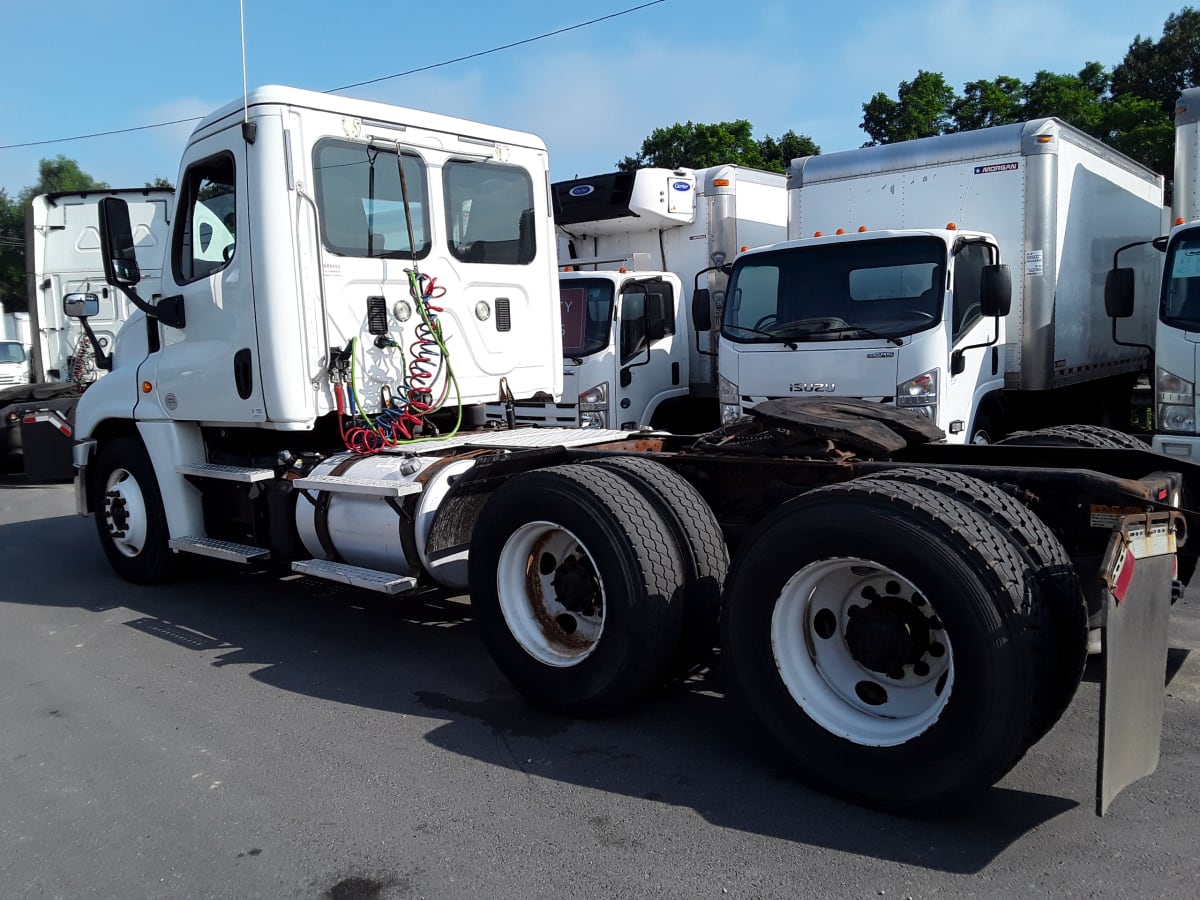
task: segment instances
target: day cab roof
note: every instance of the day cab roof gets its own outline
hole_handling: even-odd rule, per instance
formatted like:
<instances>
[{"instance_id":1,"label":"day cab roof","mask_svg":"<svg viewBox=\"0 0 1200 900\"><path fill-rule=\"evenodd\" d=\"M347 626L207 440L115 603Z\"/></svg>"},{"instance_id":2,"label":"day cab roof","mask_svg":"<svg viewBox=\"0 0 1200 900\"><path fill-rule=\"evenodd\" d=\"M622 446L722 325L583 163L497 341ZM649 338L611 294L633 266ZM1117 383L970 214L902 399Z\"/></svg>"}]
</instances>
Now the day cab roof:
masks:
<instances>
[{"instance_id":1,"label":"day cab roof","mask_svg":"<svg viewBox=\"0 0 1200 900\"><path fill-rule=\"evenodd\" d=\"M312 110L393 126L406 126L455 135L466 139L519 146L542 151L546 149L542 139L532 134L449 116L378 102L278 85L266 85L251 90L246 97L228 103L207 116L197 125L192 134L193 139L242 119L247 110L252 117L255 107L282 106Z\"/></svg>"}]
</instances>

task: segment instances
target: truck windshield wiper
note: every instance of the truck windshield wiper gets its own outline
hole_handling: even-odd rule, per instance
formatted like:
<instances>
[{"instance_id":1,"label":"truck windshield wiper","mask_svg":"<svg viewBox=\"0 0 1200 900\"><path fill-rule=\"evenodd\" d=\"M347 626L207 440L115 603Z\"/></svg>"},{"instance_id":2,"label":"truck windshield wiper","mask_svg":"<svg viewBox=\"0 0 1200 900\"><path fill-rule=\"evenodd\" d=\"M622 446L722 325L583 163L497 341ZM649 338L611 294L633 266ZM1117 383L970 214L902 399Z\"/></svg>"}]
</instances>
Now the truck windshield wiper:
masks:
<instances>
[{"instance_id":1,"label":"truck windshield wiper","mask_svg":"<svg viewBox=\"0 0 1200 900\"><path fill-rule=\"evenodd\" d=\"M790 349L794 350L798 349L798 345L794 342L790 340L782 339L777 332L764 330L742 325L727 323L722 327L735 329L745 332L762 336L781 343Z\"/></svg>"},{"instance_id":2,"label":"truck windshield wiper","mask_svg":"<svg viewBox=\"0 0 1200 900\"><path fill-rule=\"evenodd\" d=\"M897 346L902 346L903 342L899 337L878 332L863 326L849 324L822 328L820 322L805 321L788 324L776 329L771 333L777 336L785 334L792 336L809 338L819 336L842 333L857 332L866 337L885 340Z\"/></svg>"}]
</instances>

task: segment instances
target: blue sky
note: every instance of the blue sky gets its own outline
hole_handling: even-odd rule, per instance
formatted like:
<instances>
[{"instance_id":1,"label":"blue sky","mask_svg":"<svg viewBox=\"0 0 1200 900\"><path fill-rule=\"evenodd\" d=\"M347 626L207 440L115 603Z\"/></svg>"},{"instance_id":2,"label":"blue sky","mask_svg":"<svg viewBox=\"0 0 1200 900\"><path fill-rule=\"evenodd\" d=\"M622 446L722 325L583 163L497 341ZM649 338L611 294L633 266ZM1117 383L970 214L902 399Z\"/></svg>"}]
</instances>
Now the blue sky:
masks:
<instances>
[{"instance_id":1,"label":"blue sky","mask_svg":"<svg viewBox=\"0 0 1200 900\"><path fill-rule=\"evenodd\" d=\"M635 153L652 129L679 121L751 120L756 138L794 130L811 136L825 152L857 147L867 138L860 129L863 103L879 90L892 94L921 68L941 72L958 91L966 81L1005 74L1028 80L1036 71L1077 72L1088 59L1110 66L1120 61L1136 33L1157 39L1167 15L1182 8L1183 3L1027 0L979 4L945 0L824 2L662 0L635 12L499 53L344 92L538 133L548 143L554 180L611 171L620 157ZM197 117L242 95L238 0L146 0L26 2L3 0L2 15L8 85L0 95L0 146ZM628 9L648 0L615 0L578 4L524 0L503 4L481 0L339 4L311 0L245 0L248 81L324 90L448 60ZM37 160L63 154L112 186L140 186L158 174L175 180L178 157L192 126L180 125L92 139L0 151L0 186L12 195L36 180Z\"/></svg>"}]
</instances>

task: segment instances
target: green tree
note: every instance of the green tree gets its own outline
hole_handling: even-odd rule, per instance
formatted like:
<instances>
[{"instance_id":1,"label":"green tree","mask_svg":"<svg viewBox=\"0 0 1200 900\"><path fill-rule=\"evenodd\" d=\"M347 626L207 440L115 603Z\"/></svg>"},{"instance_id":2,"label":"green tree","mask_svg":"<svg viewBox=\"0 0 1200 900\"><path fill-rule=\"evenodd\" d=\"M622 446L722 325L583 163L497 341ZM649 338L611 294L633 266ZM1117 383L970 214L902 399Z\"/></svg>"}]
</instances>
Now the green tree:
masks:
<instances>
[{"instance_id":1,"label":"green tree","mask_svg":"<svg viewBox=\"0 0 1200 900\"><path fill-rule=\"evenodd\" d=\"M785 172L794 159L809 156L819 155L821 148L807 135L799 135L793 130L789 130L776 139L768 135L758 144L763 161L762 168L772 171Z\"/></svg>"},{"instance_id":2,"label":"green tree","mask_svg":"<svg viewBox=\"0 0 1200 900\"><path fill-rule=\"evenodd\" d=\"M1024 91L1025 85L1019 79L1009 76L999 76L990 81L978 80L965 84L963 94L951 104L952 127L948 130L959 132L1014 123L1023 120Z\"/></svg>"},{"instance_id":3,"label":"green tree","mask_svg":"<svg viewBox=\"0 0 1200 900\"><path fill-rule=\"evenodd\" d=\"M24 310L27 306L24 266L24 219L23 208L20 203L9 198L6 191L0 188L0 305L5 313Z\"/></svg>"},{"instance_id":4,"label":"green tree","mask_svg":"<svg viewBox=\"0 0 1200 900\"><path fill-rule=\"evenodd\" d=\"M955 91L946 83L941 73L919 70L913 81L903 81L899 84L896 100L882 92L876 93L863 107L864 114L861 126L871 139L864 146L892 143L945 133L952 120L952 109L956 99Z\"/></svg>"},{"instance_id":5,"label":"green tree","mask_svg":"<svg viewBox=\"0 0 1200 900\"><path fill-rule=\"evenodd\" d=\"M657 128L643 141L641 149L636 156L626 156L616 164L620 171L631 171L644 167L680 168L701 168L724 164L734 164L783 172L794 157L819 154L819 147L806 135L799 135L790 130L776 139L769 136L760 141L753 138L751 122L745 119L728 122L675 124L667 128Z\"/></svg>"},{"instance_id":6,"label":"green tree","mask_svg":"<svg viewBox=\"0 0 1200 900\"><path fill-rule=\"evenodd\" d=\"M42 159L39 163L39 178L35 184L25 188L20 195L22 205L26 204L34 197L43 193L82 191L109 187L106 183L98 181L83 171L75 160L60 155L53 159Z\"/></svg>"},{"instance_id":7,"label":"green tree","mask_svg":"<svg viewBox=\"0 0 1200 900\"><path fill-rule=\"evenodd\" d=\"M1021 116L1025 119L1055 116L1096 137L1105 137L1105 105L1110 79L1103 65L1097 62L1088 62L1077 76L1039 71L1024 89L1025 101Z\"/></svg>"},{"instance_id":8,"label":"green tree","mask_svg":"<svg viewBox=\"0 0 1200 900\"><path fill-rule=\"evenodd\" d=\"M170 189L174 189L173 183L165 177L156 175L153 181L145 182L145 187L151 189L158 189L163 188Z\"/></svg>"},{"instance_id":9,"label":"green tree","mask_svg":"<svg viewBox=\"0 0 1200 900\"><path fill-rule=\"evenodd\" d=\"M1162 37L1156 41L1137 35L1131 44L1123 60L1113 68L1111 90L1114 98L1132 96L1155 101L1163 113L1171 114L1181 92L1186 88L1200 83L1200 12L1190 7L1184 7L1179 13L1168 15L1164 24Z\"/></svg>"}]
</instances>

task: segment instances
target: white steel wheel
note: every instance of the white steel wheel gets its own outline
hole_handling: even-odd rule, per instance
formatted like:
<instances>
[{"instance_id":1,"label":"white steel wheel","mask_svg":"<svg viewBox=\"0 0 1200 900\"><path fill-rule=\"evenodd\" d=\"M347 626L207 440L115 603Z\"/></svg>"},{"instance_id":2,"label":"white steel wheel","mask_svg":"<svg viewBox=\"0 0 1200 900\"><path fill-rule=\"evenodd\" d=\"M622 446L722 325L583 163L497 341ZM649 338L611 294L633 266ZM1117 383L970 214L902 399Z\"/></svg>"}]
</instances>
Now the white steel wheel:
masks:
<instances>
[{"instance_id":1,"label":"white steel wheel","mask_svg":"<svg viewBox=\"0 0 1200 900\"><path fill-rule=\"evenodd\" d=\"M498 488L481 511L472 536L468 563L471 601L481 635L499 669L530 702L559 713L590 716L606 714L625 706L665 679L681 639L686 585L684 556L665 519L619 474L600 466L570 463L512 476Z\"/></svg>"},{"instance_id":2,"label":"white steel wheel","mask_svg":"<svg viewBox=\"0 0 1200 900\"><path fill-rule=\"evenodd\" d=\"M950 695L953 681L953 654L942 623L921 591L903 576L861 558L838 558L809 563L793 575L783 587L771 620L771 647L782 680L797 704L826 731L863 746L886 747L908 742L926 731L940 716Z\"/></svg>"},{"instance_id":3,"label":"white steel wheel","mask_svg":"<svg viewBox=\"0 0 1200 900\"><path fill-rule=\"evenodd\" d=\"M113 439L102 446L93 470L89 472L90 502L100 543L111 566L122 577L134 583L145 584L155 583L170 577L175 568L175 555L168 546L168 528L154 469L145 448L137 437L128 436Z\"/></svg>"},{"instance_id":4,"label":"white steel wheel","mask_svg":"<svg viewBox=\"0 0 1200 900\"><path fill-rule=\"evenodd\" d=\"M125 468L118 467L109 474L105 484L102 514L113 548L124 557L135 558L144 550L149 529L146 500L135 476Z\"/></svg>"},{"instance_id":5,"label":"white steel wheel","mask_svg":"<svg viewBox=\"0 0 1200 900\"><path fill-rule=\"evenodd\" d=\"M547 521L534 521L523 525L511 534L501 550L496 573L501 612L513 637L526 652L540 663L556 667L574 666L591 655L599 644L604 629L605 599L595 560L581 541L570 531Z\"/></svg>"}]
</instances>

